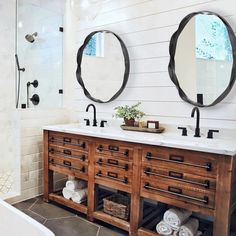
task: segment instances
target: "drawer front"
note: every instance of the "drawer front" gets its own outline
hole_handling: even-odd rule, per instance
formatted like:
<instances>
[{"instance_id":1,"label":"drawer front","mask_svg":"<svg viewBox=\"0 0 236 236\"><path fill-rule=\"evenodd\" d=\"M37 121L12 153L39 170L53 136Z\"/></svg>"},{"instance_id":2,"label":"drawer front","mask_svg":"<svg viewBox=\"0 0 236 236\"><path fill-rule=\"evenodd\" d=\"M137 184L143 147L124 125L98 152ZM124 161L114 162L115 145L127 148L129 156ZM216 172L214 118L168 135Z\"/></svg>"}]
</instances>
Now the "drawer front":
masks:
<instances>
[{"instance_id":1,"label":"drawer front","mask_svg":"<svg viewBox=\"0 0 236 236\"><path fill-rule=\"evenodd\" d=\"M87 152L88 150L88 140L84 139L77 135L60 133L61 132L49 132L49 144L53 144L55 145L64 147L73 149L80 150Z\"/></svg>"},{"instance_id":2,"label":"drawer front","mask_svg":"<svg viewBox=\"0 0 236 236\"><path fill-rule=\"evenodd\" d=\"M160 196L169 198L176 199L193 204L202 206L207 208L211 208L214 209L215 207L215 193L210 191L198 191L198 189L194 189L197 191L193 191L193 189L188 186L181 184L176 183L176 181L163 181L159 179L160 180L154 181L148 181L151 179L148 179L142 178L141 183L141 196L146 197L145 193L146 194L150 195L154 195L154 197L160 195Z\"/></svg>"},{"instance_id":3,"label":"drawer front","mask_svg":"<svg viewBox=\"0 0 236 236\"><path fill-rule=\"evenodd\" d=\"M95 152L97 156L98 155L108 156L112 158L118 158L122 160L128 160L128 161L132 160L133 156L133 148L123 145L117 145L117 143L112 141L110 142L105 143L96 142L95 146L96 148Z\"/></svg>"},{"instance_id":4,"label":"drawer front","mask_svg":"<svg viewBox=\"0 0 236 236\"><path fill-rule=\"evenodd\" d=\"M131 185L132 173L132 171L126 171L120 170L115 167L108 167L110 168L103 167L96 165L95 168L95 179L102 179L106 181L109 185L109 182L121 183L126 185L129 186Z\"/></svg>"},{"instance_id":5,"label":"drawer front","mask_svg":"<svg viewBox=\"0 0 236 236\"><path fill-rule=\"evenodd\" d=\"M78 150L65 147L57 146L53 144L50 144L49 146L48 153L49 151L49 156L57 156L65 158L73 158L74 160L78 160L82 162L87 162L88 160L88 154L87 152L83 152Z\"/></svg>"},{"instance_id":6,"label":"drawer front","mask_svg":"<svg viewBox=\"0 0 236 236\"><path fill-rule=\"evenodd\" d=\"M208 190L215 191L216 187L216 179L208 177L199 176L194 174L195 173L182 172L175 168L165 168L153 166L149 166L151 167L142 167L142 177L145 178L150 179L147 181L155 180L159 180L160 178L164 180L172 180L176 181L181 184L186 184L190 187L201 190Z\"/></svg>"},{"instance_id":7,"label":"drawer front","mask_svg":"<svg viewBox=\"0 0 236 236\"><path fill-rule=\"evenodd\" d=\"M184 150L165 148L160 148L150 147L145 149L144 147L142 157L143 166L158 166L164 168L174 168L182 172L188 172L193 173L196 175L206 176L215 178L217 174L217 165L216 158L212 155L199 152Z\"/></svg>"},{"instance_id":8,"label":"drawer front","mask_svg":"<svg viewBox=\"0 0 236 236\"><path fill-rule=\"evenodd\" d=\"M114 168L118 170L123 170L124 172L128 172L132 171L132 163L127 161L122 160L115 158L104 156L95 156L95 165L102 167L103 167L109 170L110 168Z\"/></svg>"},{"instance_id":9,"label":"drawer front","mask_svg":"<svg viewBox=\"0 0 236 236\"><path fill-rule=\"evenodd\" d=\"M58 167L58 169L64 170L68 172L68 171L73 173L77 173L83 175L87 175L87 163L82 163L81 161L75 160L71 158L65 158L57 156L49 156L49 169L54 167Z\"/></svg>"}]
</instances>

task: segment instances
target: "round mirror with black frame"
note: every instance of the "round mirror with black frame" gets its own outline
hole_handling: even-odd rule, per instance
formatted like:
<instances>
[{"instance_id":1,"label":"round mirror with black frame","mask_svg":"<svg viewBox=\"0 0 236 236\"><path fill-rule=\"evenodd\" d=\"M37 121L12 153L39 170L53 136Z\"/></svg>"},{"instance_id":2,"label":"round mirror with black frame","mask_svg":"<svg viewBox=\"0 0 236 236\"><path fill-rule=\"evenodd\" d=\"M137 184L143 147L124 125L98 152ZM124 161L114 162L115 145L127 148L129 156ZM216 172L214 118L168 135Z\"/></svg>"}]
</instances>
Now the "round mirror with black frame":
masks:
<instances>
[{"instance_id":1,"label":"round mirror with black frame","mask_svg":"<svg viewBox=\"0 0 236 236\"><path fill-rule=\"evenodd\" d=\"M79 49L77 55L77 68L76 73L77 79L79 83L83 89L85 96L94 101L100 103L107 103L112 101L120 95L124 89L127 83L129 75L130 68L130 64L128 51L124 43L120 37L116 34L110 31L106 30L99 30L91 33L86 37L84 43Z\"/></svg>"},{"instance_id":2,"label":"round mirror with black frame","mask_svg":"<svg viewBox=\"0 0 236 236\"><path fill-rule=\"evenodd\" d=\"M172 35L169 48L170 58L168 69L170 77L177 88L180 96L185 101L199 107L209 107L215 105L224 99L228 94L234 85L236 73L236 39L233 30L227 21L219 15L215 13L207 11L202 11L189 14L182 20L176 32Z\"/></svg>"}]
</instances>

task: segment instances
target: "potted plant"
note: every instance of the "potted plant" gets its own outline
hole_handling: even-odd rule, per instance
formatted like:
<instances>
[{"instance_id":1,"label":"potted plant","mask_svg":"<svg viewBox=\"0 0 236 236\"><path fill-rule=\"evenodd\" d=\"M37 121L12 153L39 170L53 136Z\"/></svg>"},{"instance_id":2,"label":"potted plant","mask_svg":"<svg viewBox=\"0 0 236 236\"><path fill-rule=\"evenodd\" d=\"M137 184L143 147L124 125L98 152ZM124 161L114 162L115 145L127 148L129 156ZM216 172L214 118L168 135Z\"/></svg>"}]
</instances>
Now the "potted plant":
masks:
<instances>
[{"instance_id":1,"label":"potted plant","mask_svg":"<svg viewBox=\"0 0 236 236\"><path fill-rule=\"evenodd\" d=\"M134 126L135 120L136 119L141 119L145 114L145 113L139 110L138 107L141 103L142 102L137 102L139 103L129 106L128 105L115 107L116 112L115 115L116 118L123 118L126 126Z\"/></svg>"}]
</instances>

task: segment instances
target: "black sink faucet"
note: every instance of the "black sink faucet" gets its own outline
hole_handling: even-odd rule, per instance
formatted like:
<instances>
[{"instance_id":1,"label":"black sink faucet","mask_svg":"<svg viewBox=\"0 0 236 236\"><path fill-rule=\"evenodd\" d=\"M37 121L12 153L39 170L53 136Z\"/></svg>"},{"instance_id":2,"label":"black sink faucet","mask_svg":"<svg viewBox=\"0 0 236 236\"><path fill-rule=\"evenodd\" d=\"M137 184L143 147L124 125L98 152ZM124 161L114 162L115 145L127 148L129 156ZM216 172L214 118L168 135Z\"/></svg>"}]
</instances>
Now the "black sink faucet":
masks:
<instances>
[{"instance_id":1,"label":"black sink faucet","mask_svg":"<svg viewBox=\"0 0 236 236\"><path fill-rule=\"evenodd\" d=\"M94 104L89 104L86 109L86 113L87 111L88 113L89 107L93 107L93 116L94 114L93 122L93 126L97 126L96 113L96 108Z\"/></svg>"},{"instance_id":2,"label":"black sink faucet","mask_svg":"<svg viewBox=\"0 0 236 236\"><path fill-rule=\"evenodd\" d=\"M194 137L200 137L200 130L199 126L200 120L200 112L198 107L194 107L192 110L191 117L194 117L196 111L197 115L196 120L196 124L195 133Z\"/></svg>"}]
</instances>

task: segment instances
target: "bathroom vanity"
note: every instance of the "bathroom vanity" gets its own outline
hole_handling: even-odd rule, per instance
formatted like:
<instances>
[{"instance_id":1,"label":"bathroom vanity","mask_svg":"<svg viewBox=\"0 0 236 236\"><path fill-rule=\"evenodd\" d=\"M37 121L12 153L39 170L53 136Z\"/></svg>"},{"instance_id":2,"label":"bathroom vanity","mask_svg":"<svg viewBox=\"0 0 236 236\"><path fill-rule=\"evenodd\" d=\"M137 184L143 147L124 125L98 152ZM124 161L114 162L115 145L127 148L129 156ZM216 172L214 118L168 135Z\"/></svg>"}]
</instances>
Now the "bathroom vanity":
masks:
<instances>
[{"instance_id":1,"label":"bathroom vanity","mask_svg":"<svg viewBox=\"0 0 236 236\"><path fill-rule=\"evenodd\" d=\"M68 125L46 126L44 132L44 201L54 201L88 215L89 220L98 219L128 231L131 236L158 236L156 232L151 230L161 218L163 209L162 204L158 204L155 209L143 205L145 199L147 199L182 208L214 218L213 231L213 236L228 236L230 217L236 206L236 167L234 143L230 143L228 147L209 139L210 145L205 140L194 143L187 138L179 142L162 134L143 134L118 130L117 132L108 130L100 131L76 128L72 128ZM88 198L86 203L78 204L64 198L61 194L53 191L53 172L61 173L79 178L88 181ZM102 207L102 199L106 196L107 192L102 192L99 186L103 186L127 193L131 197L130 216L129 221L116 218L103 212ZM212 235L207 231L204 235Z\"/></svg>"}]
</instances>

